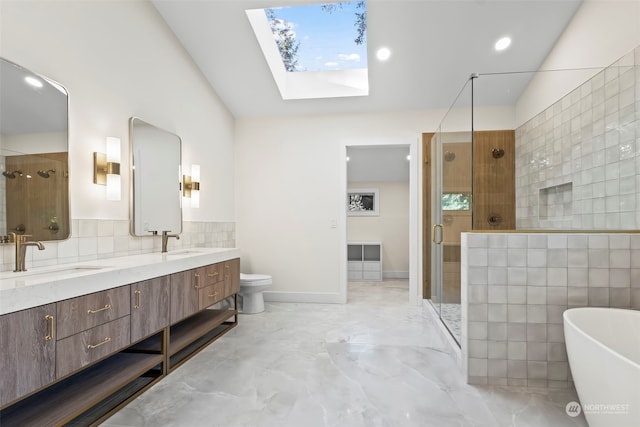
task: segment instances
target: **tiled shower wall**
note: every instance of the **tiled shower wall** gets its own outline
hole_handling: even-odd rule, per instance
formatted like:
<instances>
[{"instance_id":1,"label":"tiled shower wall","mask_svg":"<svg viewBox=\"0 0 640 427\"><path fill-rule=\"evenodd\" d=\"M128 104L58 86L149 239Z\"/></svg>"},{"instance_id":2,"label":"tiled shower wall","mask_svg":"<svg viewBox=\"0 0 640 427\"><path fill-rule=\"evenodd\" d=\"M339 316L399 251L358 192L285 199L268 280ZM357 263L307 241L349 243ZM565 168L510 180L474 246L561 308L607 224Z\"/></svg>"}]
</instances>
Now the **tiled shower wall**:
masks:
<instances>
[{"instance_id":1,"label":"tiled shower wall","mask_svg":"<svg viewBox=\"0 0 640 427\"><path fill-rule=\"evenodd\" d=\"M463 366L469 383L565 388L571 384L571 380L564 339L562 314L567 308L590 306L640 309L640 234L626 233L479 233L462 233L461 283L462 289L462 350Z\"/></svg>"},{"instance_id":2,"label":"tiled shower wall","mask_svg":"<svg viewBox=\"0 0 640 427\"><path fill-rule=\"evenodd\" d=\"M72 236L68 240L45 242L45 250L39 251L32 248L27 248L27 268L96 260L161 251L161 237L134 237L129 234L129 220L94 220L72 219ZM169 239L169 250L198 247L215 247L230 248L235 247L235 222L183 222L183 230L180 236L180 240ZM14 270L14 249L13 244L1 244L1 271Z\"/></svg>"},{"instance_id":3,"label":"tiled shower wall","mask_svg":"<svg viewBox=\"0 0 640 427\"><path fill-rule=\"evenodd\" d=\"M640 229L640 46L607 68L516 130L516 228L523 229Z\"/></svg>"}]
</instances>

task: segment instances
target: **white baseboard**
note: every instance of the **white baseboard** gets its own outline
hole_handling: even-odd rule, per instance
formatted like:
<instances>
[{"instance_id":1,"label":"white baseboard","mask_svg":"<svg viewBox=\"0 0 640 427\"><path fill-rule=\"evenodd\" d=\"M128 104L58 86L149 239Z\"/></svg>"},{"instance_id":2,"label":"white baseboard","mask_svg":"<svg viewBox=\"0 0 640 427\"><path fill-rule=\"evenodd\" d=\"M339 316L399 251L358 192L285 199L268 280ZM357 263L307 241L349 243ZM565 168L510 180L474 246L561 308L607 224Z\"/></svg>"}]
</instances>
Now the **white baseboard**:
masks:
<instances>
[{"instance_id":1,"label":"white baseboard","mask_svg":"<svg viewBox=\"0 0 640 427\"><path fill-rule=\"evenodd\" d=\"M407 271L383 271L383 278L386 279L409 279L409 272Z\"/></svg>"},{"instance_id":2,"label":"white baseboard","mask_svg":"<svg viewBox=\"0 0 640 427\"><path fill-rule=\"evenodd\" d=\"M264 301L275 302L300 303L329 303L342 304L346 303L346 299L338 293L301 292L266 291L263 291Z\"/></svg>"}]
</instances>

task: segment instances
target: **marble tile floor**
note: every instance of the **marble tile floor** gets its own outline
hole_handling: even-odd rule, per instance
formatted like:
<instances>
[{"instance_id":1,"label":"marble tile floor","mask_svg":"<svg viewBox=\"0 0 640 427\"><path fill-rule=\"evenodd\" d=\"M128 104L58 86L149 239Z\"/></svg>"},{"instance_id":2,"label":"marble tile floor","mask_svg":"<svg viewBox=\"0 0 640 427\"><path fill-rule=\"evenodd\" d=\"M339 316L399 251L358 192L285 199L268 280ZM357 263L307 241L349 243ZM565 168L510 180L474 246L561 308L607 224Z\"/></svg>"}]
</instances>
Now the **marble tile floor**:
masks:
<instances>
[{"instance_id":1,"label":"marble tile floor","mask_svg":"<svg viewBox=\"0 0 640 427\"><path fill-rule=\"evenodd\" d=\"M474 386L466 384L433 315L425 311L431 307L408 305L408 281L385 281L374 283L350 283L348 304L320 304L266 303L265 313L241 316L238 326L168 376L105 422L103 427L144 426L233 427L237 426L292 427L333 426L339 427L412 426L428 427L467 426L521 426L540 427L587 426L583 416L572 418L565 414L566 403L577 399L574 390L534 389L492 386Z\"/></svg>"}]
</instances>

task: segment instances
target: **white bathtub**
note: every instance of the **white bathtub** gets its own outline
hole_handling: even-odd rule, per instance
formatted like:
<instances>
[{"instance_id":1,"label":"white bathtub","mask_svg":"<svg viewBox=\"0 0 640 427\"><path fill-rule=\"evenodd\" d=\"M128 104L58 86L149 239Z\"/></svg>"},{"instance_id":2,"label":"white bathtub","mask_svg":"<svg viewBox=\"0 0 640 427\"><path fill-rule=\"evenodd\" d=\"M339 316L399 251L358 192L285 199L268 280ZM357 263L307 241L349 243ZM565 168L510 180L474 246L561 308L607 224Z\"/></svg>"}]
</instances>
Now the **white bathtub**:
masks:
<instances>
[{"instance_id":1,"label":"white bathtub","mask_svg":"<svg viewBox=\"0 0 640 427\"><path fill-rule=\"evenodd\" d=\"M564 328L569 364L582 409L590 427L607 427L640 426L640 311L609 308L584 307L565 310L564 315Z\"/></svg>"}]
</instances>

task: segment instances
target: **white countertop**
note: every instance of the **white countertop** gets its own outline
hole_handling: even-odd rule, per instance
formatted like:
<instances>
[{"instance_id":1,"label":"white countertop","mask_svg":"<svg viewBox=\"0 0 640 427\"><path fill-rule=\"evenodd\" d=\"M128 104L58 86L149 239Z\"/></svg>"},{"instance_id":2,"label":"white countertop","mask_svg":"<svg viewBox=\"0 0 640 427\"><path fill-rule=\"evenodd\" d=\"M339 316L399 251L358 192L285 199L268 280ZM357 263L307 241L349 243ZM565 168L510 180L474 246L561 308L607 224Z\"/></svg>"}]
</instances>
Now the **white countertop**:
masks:
<instances>
[{"instance_id":1,"label":"white countertop","mask_svg":"<svg viewBox=\"0 0 640 427\"><path fill-rule=\"evenodd\" d=\"M0 272L0 315L6 314L26 309L141 281L232 259L239 258L239 250L235 248L193 248L164 253L154 253L37 268L30 269L25 272Z\"/></svg>"}]
</instances>

